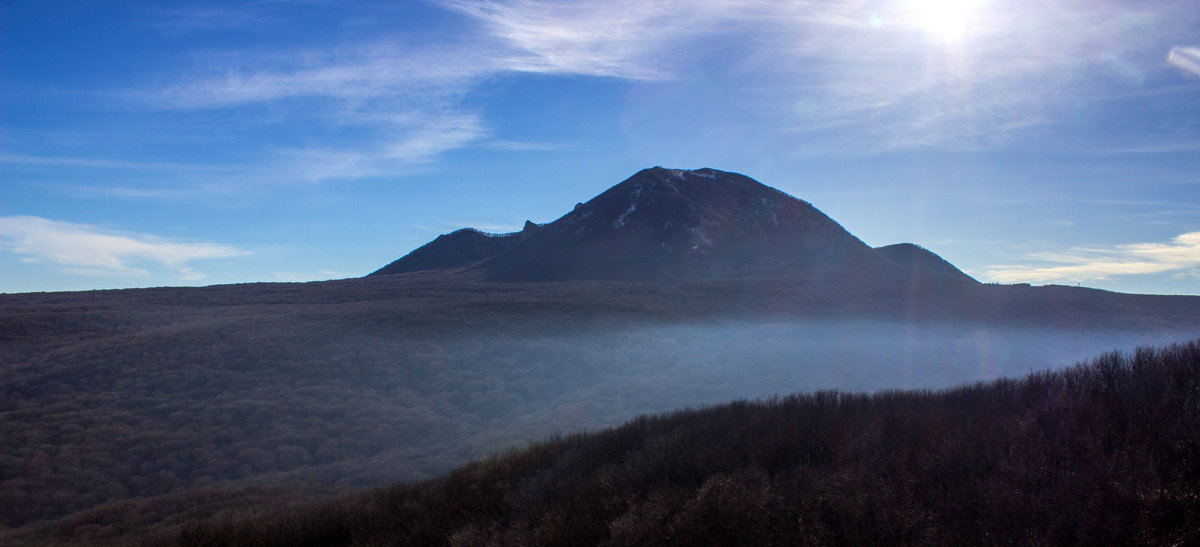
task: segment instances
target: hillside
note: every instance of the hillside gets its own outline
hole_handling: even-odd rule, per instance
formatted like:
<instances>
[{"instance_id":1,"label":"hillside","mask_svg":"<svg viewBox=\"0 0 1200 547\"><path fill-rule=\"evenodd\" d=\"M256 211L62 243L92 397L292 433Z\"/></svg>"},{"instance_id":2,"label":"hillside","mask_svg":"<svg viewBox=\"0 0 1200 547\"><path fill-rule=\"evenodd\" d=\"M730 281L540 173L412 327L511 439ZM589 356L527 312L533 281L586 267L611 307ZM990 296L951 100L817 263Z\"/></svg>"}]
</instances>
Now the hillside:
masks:
<instances>
[{"instance_id":1,"label":"hillside","mask_svg":"<svg viewBox=\"0 0 1200 547\"><path fill-rule=\"evenodd\" d=\"M439 237L402 258L378 270L370 275L388 275L419 271L452 269L470 266L509 250L537 231L538 225L528 221L521 232L505 234L490 234L467 228L461 229Z\"/></svg>"},{"instance_id":2,"label":"hillside","mask_svg":"<svg viewBox=\"0 0 1200 547\"><path fill-rule=\"evenodd\" d=\"M875 248L874 253L883 257L888 261L898 267L901 278L912 280L918 284L943 285L968 282L973 280L959 269L932 252L922 247L909 243L901 243Z\"/></svg>"},{"instance_id":3,"label":"hillside","mask_svg":"<svg viewBox=\"0 0 1200 547\"><path fill-rule=\"evenodd\" d=\"M253 505L260 499L283 496L291 500L435 476L474 458L551 434L612 426L640 414L818 388L865 389L938 387L1061 366L1108 349L1181 340L1200 332L1200 297L1127 295L1081 288L972 285L958 292L933 292L905 283L871 287L789 278L699 280L668 284L613 282L495 283L461 274L415 273L306 284L265 284L0 296L0 447L0 544L36 537L115 537L150 526ZM876 367L880 355L889 356L889 367Z\"/></svg>"},{"instance_id":4,"label":"hillside","mask_svg":"<svg viewBox=\"0 0 1200 547\"><path fill-rule=\"evenodd\" d=\"M728 544L732 545L885 544L977 545L982 544L1183 545L1200 543L1200 411L1200 340L1162 348L1110 354L1068 369L938 391L882 391L871 395L828 391L642 417L615 429L554 439L466 466L438 480L394 487L301 510L195 522L160 536L159 543L180 545L387 545Z\"/></svg>"}]
</instances>

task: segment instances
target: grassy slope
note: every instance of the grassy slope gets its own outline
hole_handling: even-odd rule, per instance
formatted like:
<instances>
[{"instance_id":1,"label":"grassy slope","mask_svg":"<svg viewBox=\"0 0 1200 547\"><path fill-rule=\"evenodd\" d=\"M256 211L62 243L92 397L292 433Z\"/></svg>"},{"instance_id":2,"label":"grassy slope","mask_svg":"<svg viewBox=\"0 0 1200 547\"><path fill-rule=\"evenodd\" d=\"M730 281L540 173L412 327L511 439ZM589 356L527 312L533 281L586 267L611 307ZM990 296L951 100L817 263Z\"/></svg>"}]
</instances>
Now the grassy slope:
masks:
<instances>
[{"instance_id":1,"label":"grassy slope","mask_svg":"<svg viewBox=\"0 0 1200 547\"><path fill-rule=\"evenodd\" d=\"M1128 354L1113 353L1073 368L935 392L881 392L874 395L820 392L761 402L744 402L638 419L611 430L556 439L463 467L441 479L390 488L305 509L195 522L150 542L183 545L224 545L521 544L913 544L1200 544L1200 345L1200 341Z\"/></svg>"}]
</instances>

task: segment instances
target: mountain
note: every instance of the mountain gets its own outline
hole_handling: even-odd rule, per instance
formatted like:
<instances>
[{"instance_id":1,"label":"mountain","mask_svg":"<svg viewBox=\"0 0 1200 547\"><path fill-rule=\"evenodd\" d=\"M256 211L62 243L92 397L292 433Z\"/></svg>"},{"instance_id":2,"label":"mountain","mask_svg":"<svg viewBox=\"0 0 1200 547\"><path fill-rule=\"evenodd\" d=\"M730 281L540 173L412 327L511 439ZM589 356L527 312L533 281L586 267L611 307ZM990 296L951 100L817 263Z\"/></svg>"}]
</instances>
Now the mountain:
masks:
<instances>
[{"instance_id":1,"label":"mountain","mask_svg":"<svg viewBox=\"0 0 1200 547\"><path fill-rule=\"evenodd\" d=\"M466 268L484 272L489 279L499 281L624 280L656 280L790 276L805 275L814 278L842 277L848 272L860 277L913 277L922 281L975 281L929 251L914 246L872 249L810 204L743 175L711 169L684 170L655 167L641 171L552 222L539 226L527 221L524 231L493 236L466 229L442 236L371 275L439 269Z\"/></svg>"}]
</instances>

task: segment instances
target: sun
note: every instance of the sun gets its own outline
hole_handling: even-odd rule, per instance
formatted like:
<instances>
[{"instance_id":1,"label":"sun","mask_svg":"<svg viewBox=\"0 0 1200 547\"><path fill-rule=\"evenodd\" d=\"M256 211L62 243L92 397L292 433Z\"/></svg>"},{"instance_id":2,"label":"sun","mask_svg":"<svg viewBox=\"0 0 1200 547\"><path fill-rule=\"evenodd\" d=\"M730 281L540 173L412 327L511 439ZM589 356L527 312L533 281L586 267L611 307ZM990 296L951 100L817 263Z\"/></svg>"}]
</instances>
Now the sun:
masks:
<instances>
[{"instance_id":1,"label":"sun","mask_svg":"<svg viewBox=\"0 0 1200 547\"><path fill-rule=\"evenodd\" d=\"M969 28L973 12L979 7L979 2L971 0L906 0L906 6L913 24L922 29L932 37L949 42L960 42Z\"/></svg>"}]
</instances>

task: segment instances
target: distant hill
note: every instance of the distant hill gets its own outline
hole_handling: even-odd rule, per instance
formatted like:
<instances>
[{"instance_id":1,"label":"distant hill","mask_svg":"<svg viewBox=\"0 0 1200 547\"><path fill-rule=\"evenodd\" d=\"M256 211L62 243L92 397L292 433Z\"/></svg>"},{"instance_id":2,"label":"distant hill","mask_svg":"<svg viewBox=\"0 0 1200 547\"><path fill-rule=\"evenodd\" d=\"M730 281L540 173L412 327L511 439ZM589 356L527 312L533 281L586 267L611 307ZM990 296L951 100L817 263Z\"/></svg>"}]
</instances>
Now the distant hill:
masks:
<instances>
[{"instance_id":1,"label":"distant hill","mask_svg":"<svg viewBox=\"0 0 1200 547\"><path fill-rule=\"evenodd\" d=\"M554 221L540 226L528 222L522 232L494 236L467 229L442 236L372 274L389 274L438 269L467 268L483 272L492 281L624 280L639 281L795 276L873 279L911 278L941 282L975 282L933 253L912 244L872 249L812 205L740 174L710 169L684 170L656 167L641 171Z\"/></svg>"},{"instance_id":2,"label":"distant hill","mask_svg":"<svg viewBox=\"0 0 1200 547\"><path fill-rule=\"evenodd\" d=\"M874 252L899 267L903 277L910 279L937 281L975 281L953 265L927 249L911 243L901 243L875 248Z\"/></svg>"},{"instance_id":3,"label":"distant hill","mask_svg":"<svg viewBox=\"0 0 1200 547\"><path fill-rule=\"evenodd\" d=\"M373 274L395 274L415 271L436 270L459 268L475 264L513 248L537 230L538 226L531 222L527 222L523 231L506 234L489 234L470 228L461 229L439 237L402 258L380 269Z\"/></svg>"}]
</instances>

